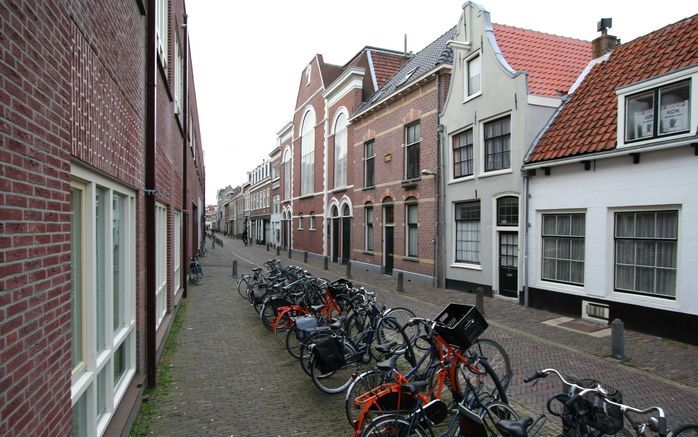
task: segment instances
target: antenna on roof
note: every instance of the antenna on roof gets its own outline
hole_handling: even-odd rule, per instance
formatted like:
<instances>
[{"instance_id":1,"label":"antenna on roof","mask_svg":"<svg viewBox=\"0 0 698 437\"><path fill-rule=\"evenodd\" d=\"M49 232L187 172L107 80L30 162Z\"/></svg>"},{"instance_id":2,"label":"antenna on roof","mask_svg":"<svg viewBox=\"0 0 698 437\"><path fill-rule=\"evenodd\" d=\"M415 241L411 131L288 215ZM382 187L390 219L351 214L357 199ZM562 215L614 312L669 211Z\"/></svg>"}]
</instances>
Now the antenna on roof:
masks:
<instances>
[{"instance_id":1,"label":"antenna on roof","mask_svg":"<svg viewBox=\"0 0 698 437\"><path fill-rule=\"evenodd\" d=\"M407 35L405 32L404 37L404 56L407 56Z\"/></svg>"},{"instance_id":2,"label":"antenna on roof","mask_svg":"<svg viewBox=\"0 0 698 437\"><path fill-rule=\"evenodd\" d=\"M602 32L603 36L607 34L607 29L612 27L612 18L602 18L597 24L597 31Z\"/></svg>"}]
</instances>

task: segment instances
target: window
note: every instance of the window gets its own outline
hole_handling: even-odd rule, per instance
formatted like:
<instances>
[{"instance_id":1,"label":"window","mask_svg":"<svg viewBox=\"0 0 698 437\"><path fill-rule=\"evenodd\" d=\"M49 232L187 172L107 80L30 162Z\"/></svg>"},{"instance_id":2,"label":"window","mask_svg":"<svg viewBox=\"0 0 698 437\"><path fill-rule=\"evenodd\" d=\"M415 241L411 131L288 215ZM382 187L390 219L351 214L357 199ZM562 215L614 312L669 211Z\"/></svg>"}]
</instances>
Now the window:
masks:
<instances>
[{"instance_id":1,"label":"window","mask_svg":"<svg viewBox=\"0 0 698 437\"><path fill-rule=\"evenodd\" d=\"M280 196L278 195L274 195L273 198L273 213L275 214L279 214L281 211L280 200Z\"/></svg>"},{"instance_id":2,"label":"window","mask_svg":"<svg viewBox=\"0 0 698 437\"><path fill-rule=\"evenodd\" d=\"M484 125L485 157L485 171L491 171L510 168L510 117L508 117L486 123Z\"/></svg>"},{"instance_id":3,"label":"window","mask_svg":"<svg viewBox=\"0 0 698 437\"><path fill-rule=\"evenodd\" d=\"M418 257L418 206L415 202L411 204L407 204L406 209L407 241L407 248L406 253L408 257Z\"/></svg>"},{"instance_id":4,"label":"window","mask_svg":"<svg viewBox=\"0 0 698 437\"><path fill-rule=\"evenodd\" d=\"M370 187L375 185L374 170L375 162L375 158L374 141L370 141L364 144L364 155L365 159L364 178L364 187Z\"/></svg>"},{"instance_id":5,"label":"window","mask_svg":"<svg viewBox=\"0 0 698 437\"><path fill-rule=\"evenodd\" d=\"M305 73L306 77L306 86L310 85L311 79L312 68L310 64L306 67Z\"/></svg>"},{"instance_id":6,"label":"window","mask_svg":"<svg viewBox=\"0 0 698 437\"><path fill-rule=\"evenodd\" d=\"M315 213L313 212L312 211L309 215L309 230L315 230L316 226L315 227L316 222L316 218L313 214Z\"/></svg>"},{"instance_id":7,"label":"window","mask_svg":"<svg viewBox=\"0 0 698 437\"><path fill-rule=\"evenodd\" d=\"M301 214L299 214L298 219L298 230L303 230L303 215Z\"/></svg>"},{"instance_id":8,"label":"window","mask_svg":"<svg viewBox=\"0 0 698 437\"><path fill-rule=\"evenodd\" d=\"M405 179L413 179L419 177L419 158L420 124L419 122L406 126L405 131L406 142L405 151Z\"/></svg>"},{"instance_id":9,"label":"window","mask_svg":"<svg viewBox=\"0 0 698 437\"><path fill-rule=\"evenodd\" d=\"M456 242L455 261L473 264L480 264L480 201L474 201L455 204Z\"/></svg>"},{"instance_id":10,"label":"window","mask_svg":"<svg viewBox=\"0 0 698 437\"><path fill-rule=\"evenodd\" d=\"M156 237L156 327L159 327L163 320L167 310L167 217L167 210L165 206L158 203L156 206L156 228L155 226Z\"/></svg>"},{"instance_id":11,"label":"window","mask_svg":"<svg viewBox=\"0 0 698 437\"><path fill-rule=\"evenodd\" d=\"M284 170L284 198L287 200L291 198L291 154L290 149L286 149L284 156L283 162Z\"/></svg>"},{"instance_id":12,"label":"window","mask_svg":"<svg viewBox=\"0 0 698 437\"><path fill-rule=\"evenodd\" d=\"M676 286L678 224L678 211L644 211L640 212L619 212L615 214L615 290L639 293L674 299Z\"/></svg>"},{"instance_id":13,"label":"window","mask_svg":"<svg viewBox=\"0 0 698 437\"><path fill-rule=\"evenodd\" d=\"M625 137L626 141L634 141L689 131L690 116L689 111L690 81L684 81L636 94L626 98L626 104Z\"/></svg>"},{"instance_id":14,"label":"window","mask_svg":"<svg viewBox=\"0 0 698 437\"><path fill-rule=\"evenodd\" d=\"M334 140L335 154L334 183L335 188L345 187L347 183L347 118L346 114L342 113L337 118L335 125L335 136Z\"/></svg>"},{"instance_id":15,"label":"window","mask_svg":"<svg viewBox=\"0 0 698 437\"><path fill-rule=\"evenodd\" d=\"M72 172L74 178L71 182L71 302L71 351L72 371L71 394L73 435L101 435L111 419L135 373L135 304L136 300L135 265L136 254L135 231L136 214L135 195L131 190L74 164ZM118 380L114 379L112 369L120 363L122 370Z\"/></svg>"},{"instance_id":16,"label":"window","mask_svg":"<svg viewBox=\"0 0 698 437\"><path fill-rule=\"evenodd\" d=\"M585 213L573 213L571 214L543 214L542 241L543 245L542 258L542 279L557 282L567 283L577 285L583 285L584 281L585 224Z\"/></svg>"},{"instance_id":17,"label":"window","mask_svg":"<svg viewBox=\"0 0 698 437\"><path fill-rule=\"evenodd\" d=\"M169 21L169 0L156 0L156 40L158 53L160 61L165 68L163 69L167 72L168 58L168 49L169 51L168 43Z\"/></svg>"},{"instance_id":18,"label":"window","mask_svg":"<svg viewBox=\"0 0 698 437\"><path fill-rule=\"evenodd\" d=\"M174 289L176 293L181 288L181 278L182 272L181 267L182 247L182 241L181 237L182 229L182 215L180 211L176 211L174 215L174 258L173 262L174 266Z\"/></svg>"},{"instance_id":19,"label":"window","mask_svg":"<svg viewBox=\"0 0 698 437\"><path fill-rule=\"evenodd\" d=\"M479 54L476 56L466 61L465 69L466 77L465 75L466 83L466 87L467 93L465 97L472 96L480 91L481 63Z\"/></svg>"},{"instance_id":20,"label":"window","mask_svg":"<svg viewBox=\"0 0 698 437\"><path fill-rule=\"evenodd\" d=\"M518 198L513 196L508 196L497 199L497 226L518 226L518 210L519 212Z\"/></svg>"},{"instance_id":21,"label":"window","mask_svg":"<svg viewBox=\"0 0 698 437\"><path fill-rule=\"evenodd\" d=\"M301 146L301 196L305 195L312 194L314 189L314 144L315 140L314 136L315 116L314 112L309 109L306 113L303 119L301 133L302 131Z\"/></svg>"},{"instance_id":22,"label":"window","mask_svg":"<svg viewBox=\"0 0 698 437\"><path fill-rule=\"evenodd\" d=\"M180 114L182 109L184 88L184 61L179 40L179 34L175 31L175 61L174 72L175 82L174 105L174 109L175 113Z\"/></svg>"},{"instance_id":23,"label":"window","mask_svg":"<svg viewBox=\"0 0 698 437\"><path fill-rule=\"evenodd\" d=\"M279 165L277 164L272 166L272 179L276 179L279 178Z\"/></svg>"},{"instance_id":24,"label":"window","mask_svg":"<svg viewBox=\"0 0 698 437\"><path fill-rule=\"evenodd\" d=\"M373 209L372 204L368 203L365 207L365 251L373 251L374 249L373 221Z\"/></svg>"},{"instance_id":25,"label":"window","mask_svg":"<svg viewBox=\"0 0 698 437\"><path fill-rule=\"evenodd\" d=\"M452 140L453 154L453 178L459 178L468 176L473 174L473 132L471 128L469 130L453 136Z\"/></svg>"}]
</instances>

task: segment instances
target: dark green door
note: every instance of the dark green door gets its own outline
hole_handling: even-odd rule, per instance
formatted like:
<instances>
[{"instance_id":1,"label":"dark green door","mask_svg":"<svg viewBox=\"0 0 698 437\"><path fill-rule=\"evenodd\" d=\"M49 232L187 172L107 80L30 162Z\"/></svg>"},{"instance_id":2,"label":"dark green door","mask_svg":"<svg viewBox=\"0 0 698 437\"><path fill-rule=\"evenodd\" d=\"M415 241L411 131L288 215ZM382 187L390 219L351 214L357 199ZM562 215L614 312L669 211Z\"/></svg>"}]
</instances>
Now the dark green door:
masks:
<instances>
[{"instance_id":1,"label":"dark green door","mask_svg":"<svg viewBox=\"0 0 698 437\"><path fill-rule=\"evenodd\" d=\"M332 262L338 262L339 254L339 218L333 218L332 221Z\"/></svg>"},{"instance_id":2,"label":"dark green door","mask_svg":"<svg viewBox=\"0 0 698 437\"><path fill-rule=\"evenodd\" d=\"M343 217L342 220L342 264L346 264L350 257L350 217Z\"/></svg>"},{"instance_id":3,"label":"dark green door","mask_svg":"<svg viewBox=\"0 0 698 437\"><path fill-rule=\"evenodd\" d=\"M499 240L499 293L503 296L516 298L518 295L517 291L518 275L518 236L516 232L501 232Z\"/></svg>"}]
</instances>

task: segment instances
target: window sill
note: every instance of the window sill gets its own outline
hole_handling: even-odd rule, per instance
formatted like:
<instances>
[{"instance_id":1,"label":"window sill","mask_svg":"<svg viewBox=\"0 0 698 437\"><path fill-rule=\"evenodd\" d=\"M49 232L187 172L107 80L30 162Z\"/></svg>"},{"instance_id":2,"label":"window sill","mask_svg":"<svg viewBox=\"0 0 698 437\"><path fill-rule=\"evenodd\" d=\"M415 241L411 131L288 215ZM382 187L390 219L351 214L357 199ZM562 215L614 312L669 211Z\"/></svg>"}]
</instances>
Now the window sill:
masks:
<instances>
[{"instance_id":1,"label":"window sill","mask_svg":"<svg viewBox=\"0 0 698 437\"><path fill-rule=\"evenodd\" d=\"M470 175L466 176L450 180L451 181L447 182L447 185L451 185L463 182L471 181L475 179L475 176L473 175Z\"/></svg>"},{"instance_id":2,"label":"window sill","mask_svg":"<svg viewBox=\"0 0 698 437\"><path fill-rule=\"evenodd\" d=\"M407 256L405 256L401 258L402 260L411 262L420 263L419 258L415 257Z\"/></svg>"},{"instance_id":3,"label":"window sill","mask_svg":"<svg viewBox=\"0 0 698 437\"><path fill-rule=\"evenodd\" d=\"M482 266L480 265L475 264L459 263L454 263L449 265L449 267L469 270L473 270L482 271Z\"/></svg>"},{"instance_id":4,"label":"window sill","mask_svg":"<svg viewBox=\"0 0 698 437\"><path fill-rule=\"evenodd\" d=\"M346 192L348 188L347 186L342 186L344 187L340 187L334 188L334 189L329 192L331 193L339 193Z\"/></svg>"},{"instance_id":5,"label":"window sill","mask_svg":"<svg viewBox=\"0 0 698 437\"><path fill-rule=\"evenodd\" d=\"M482 91L480 90L475 93L464 98L463 103L464 104L482 95Z\"/></svg>"},{"instance_id":6,"label":"window sill","mask_svg":"<svg viewBox=\"0 0 698 437\"><path fill-rule=\"evenodd\" d=\"M303 200L312 198L316 195L313 193L309 194L307 194L299 196L298 199L299 200Z\"/></svg>"},{"instance_id":7,"label":"window sill","mask_svg":"<svg viewBox=\"0 0 698 437\"><path fill-rule=\"evenodd\" d=\"M422 179L419 177L411 179L406 179L401 182L401 187L405 189L412 189L417 187L418 183Z\"/></svg>"},{"instance_id":8,"label":"window sill","mask_svg":"<svg viewBox=\"0 0 698 437\"><path fill-rule=\"evenodd\" d=\"M481 178L504 175L513 173L513 170L511 168L507 169L495 170L479 174L478 176Z\"/></svg>"},{"instance_id":9,"label":"window sill","mask_svg":"<svg viewBox=\"0 0 698 437\"><path fill-rule=\"evenodd\" d=\"M372 251L367 251L365 250L361 252L362 254L367 255L373 256L376 254Z\"/></svg>"},{"instance_id":10,"label":"window sill","mask_svg":"<svg viewBox=\"0 0 698 437\"><path fill-rule=\"evenodd\" d=\"M375 189L375 185L370 185L372 186L366 186L361 188L361 192L362 191L372 190Z\"/></svg>"}]
</instances>

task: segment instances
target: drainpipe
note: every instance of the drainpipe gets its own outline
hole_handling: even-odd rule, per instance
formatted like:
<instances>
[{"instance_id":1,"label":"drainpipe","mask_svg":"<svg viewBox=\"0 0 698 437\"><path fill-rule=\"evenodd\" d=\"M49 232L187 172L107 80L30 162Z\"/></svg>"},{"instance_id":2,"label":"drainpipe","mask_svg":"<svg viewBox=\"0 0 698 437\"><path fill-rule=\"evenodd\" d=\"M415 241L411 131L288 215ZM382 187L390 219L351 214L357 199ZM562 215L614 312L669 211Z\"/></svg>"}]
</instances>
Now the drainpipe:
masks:
<instances>
[{"instance_id":1,"label":"drainpipe","mask_svg":"<svg viewBox=\"0 0 698 437\"><path fill-rule=\"evenodd\" d=\"M524 248L523 271L523 288L524 298L523 305L528 308L529 304L529 284L528 286L529 276L528 272L529 264L529 259L528 255L529 251L529 179L529 170L522 170L522 174L524 181L524 187L523 198L524 206L524 221L523 225L524 239Z\"/></svg>"},{"instance_id":2,"label":"drainpipe","mask_svg":"<svg viewBox=\"0 0 698 437\"><path fill-rule=\"evenodd\" d=\"M156 384L156 301L155 297L156 287L156 267L155 202L155 156L156 134L156 103L157 81L157 61L155 31L156 21L156 2L151 0L148 4L147 18L146 73L146 133L145 156L145 220L146 258L145 262L146 272L145 295L146 372L147 386L152 389Z\"/></svg>"},{"instance_id":3,"label":"drainpipe","mask_svg":"<svg viewBox=\"0 0 698 437\"><path fill-rule=\"evenodd\" d=\"M183 298L187 298L188 292L188 286L187 273L189 269L188 242L187 234L188 226L188 200L187 196L188 178L187 174L188 170L187 160L188 156L189 120L188 99L188 65L189 59L188 48L188 16L185 11L183 18L183 29L184 39L183 44L184 48L183 83L183 100L182 104L183 122L182 165L182 233L181 268L181 282L183 285Z\"/></svg>"},{"instance_id":4,"label":"drainpipe","mask_svg":"<svg viewBox=\"0 0 698 437\"><path fill-rule=\"evenodd\" d=\"M437 153L436 198L436 227L434 271L435 281L437 287L443 288L442 259L442 252L441 238L443 229L441 224L442 206L442 201L441 196L443 191L442 186L444 169L442 167L442 142L444 127L440 122L441 107L440 96L440 75L438 72L436 76L437 84L437 131Z\"/></svg>"}]
</instances>

